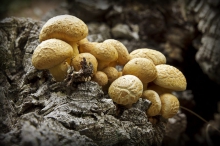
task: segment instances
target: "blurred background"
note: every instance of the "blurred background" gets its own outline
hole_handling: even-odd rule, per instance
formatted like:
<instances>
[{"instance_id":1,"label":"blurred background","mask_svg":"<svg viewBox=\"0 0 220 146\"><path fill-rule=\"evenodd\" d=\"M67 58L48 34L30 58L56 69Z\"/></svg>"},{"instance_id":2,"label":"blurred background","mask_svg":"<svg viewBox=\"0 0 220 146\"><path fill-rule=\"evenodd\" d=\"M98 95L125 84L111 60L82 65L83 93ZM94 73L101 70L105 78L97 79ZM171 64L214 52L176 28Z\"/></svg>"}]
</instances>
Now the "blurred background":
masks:
<instances>
[{"instance_id":1,"label":"blurred background","mask_svg":"<svg viewBox=\"0 0 220 146\"><path fill-rule=\"evenodd\" d=\"M64 14L70 14L76 16L85 22L89 28L89 34L88 39L91 41L101 42L106 39L113 38L122 42L127 48L129 52L139 48L151 48L162 52L167 58L167 63L176 67L181 70L186 77L187 81L187 90L182 92L174 92L180 101L181 106L185 107L193 111L208 121L208 123L206 123L188 111L181 109L180 113L171 120L175 120L174 124L170 121L163 145L176 145L183 146L191 144L198 145L220 145L220 135L218 131L211 127L207 126L208 124L218 129L220 128L220 98L219 94L220 86L220 61L219 57L220 53L220 12L219 8L220 4L219 0L170 0L166 1L160 0L151 0L147 1L141 0L134 1L130 0L71 0L64 1L58 0L2 0L0 7L0 18L1 20L7 17L26 17L45 22L53 16Z\"/></svg>"},{"instance_id":2,"label":"blurred background","mask_svg":"<svg viewBox=\"0 0 220 146\"><path fill-rule=\"evenodd\" d=\"M0 10L0 18L2 19L8 16L23 17L29 17L37 20L41 20L43 15L49 11L59 6L62 1L56 0L49 0L46 2L43 0L3 0L1 1Z\"/></svg>"}]
</instances>

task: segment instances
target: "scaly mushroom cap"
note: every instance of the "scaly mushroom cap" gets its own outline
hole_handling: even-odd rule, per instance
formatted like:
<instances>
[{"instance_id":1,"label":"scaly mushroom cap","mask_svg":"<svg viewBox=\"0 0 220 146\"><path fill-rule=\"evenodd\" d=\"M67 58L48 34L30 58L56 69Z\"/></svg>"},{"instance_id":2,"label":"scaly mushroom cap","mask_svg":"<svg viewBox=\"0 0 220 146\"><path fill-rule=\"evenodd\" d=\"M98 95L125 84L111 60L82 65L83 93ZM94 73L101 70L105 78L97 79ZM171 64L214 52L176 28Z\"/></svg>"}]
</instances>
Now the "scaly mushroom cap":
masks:
<instances>
[{"instance_id":1,"label":"scaly mushroom cap","mask_svg":"<svg viewBox=\"0 0 220 146\"><path fill-rule=\"evenodd\" d=\"M106 75L107 75L109 83L111 83L118 78L119 73L118 72L116 68L112 67L107 67L102 70Z\"/></svg>"},{"instance_id":2,"label":"scaly mushroom cap","mask_svg":"<svg viewBox=\"0 0 220 146\"><path fill-rule=\"evenodd\" d=\"M128 74L137 76L143 83L147 83L153 81L157 76L157 71L155 66L152 61L148 60L150 59L142 58L135 58L131 60L124 66L122 73L123 71L123 75L128 75Z\"/></svg>"},{"instance_id":3,"label":"scaly mushroom cap","mask_svg":"<svg viewBox=\"0 0 220 146\"><path fill-rule=\"evenodd\" d=\"M173 95L169 93L167 93L160 95L161 105L162 105L161 108L161 116L163 116L165 118L170 118L177 114L177 113L179 109L179 101L176 96Z\"/></svg>"},{"instance_id":4,"label":"scaly mushroom cap","mask_svg":"<svg viewBox=\"0 0 220 146\"><path fill-rule=\"evenodd\" d=\"M118 59L116 60L116 64L121 65L125 65L131 58L126 47L125 48L124 43L123 45L120 41L112 39L108 39L104 41L104 43L108 43L114 46L118 53Z\"/></svg>"},{"instance_id":5,"label":"scaly mushroom cap","mask_svg":"<svg viewBox=\"0 0 220 146\"><path fill-rule=\"evenodd\" d=\"M129 105L137 102L140 97L141 97L143 90L143 85L141 81L136 76L132 75L125 75L120 77L113 82L112 83L109 88L108 91L109 96L113 99L112 100L118 104L125 105Z\"/></svg>"},{"instance_id":6,"label":"scaly mushroom cap","mask_svg":"<svg viewBox=\"0 0 220 146\"><path fill-rule=\"evenodd\" d=\"M146 58L152 60L155 65L164 64L166 63L166 57L160 52L156 50L145 48L140 48L142 49L137 49L133 51L130 53L131 59L138 58Z\"/></svg>"},{"instance_id":7,"label":"scaly mushroom cap","mask_svg":"<svg viewBox=\"0 0 220 146\"><path fill-rule=\"evenodd\" d=\"M48 39L55 38L60 39L67 42L76 42L84 38L88 35L88 28L86 24L81 20L78 18L74 16L68 15L58 15L60 16L56 16L50 19L45 23L40 32L39 39L41 41L47 40Z\"/></svg>"},{"instance_id":8,"label":"scaly mushroom cap","mask_svg":"<svg viewBox=\"0 0 220 146\"><path fill-rule=\"evenodd\" d=\"M93 73L94 75L97 71L97 68L98 64L97 60L92 54L88 53L81 53L77 55L71 62L71 66L75 67L74 68L74 70L79 71L81 68L81 60L82 62L84 57L85 58L88 65L90 64L88 63L91 63L93 67Z\"/></svg>"},{"instance_id":9,"label":"scaly mushroom cap","mask_svg":"<svg viewBox=\"0 0 220 146\"><path fill-rule=\"evenodd\" d=\"M157 74L157 78L152 82L162 87L170 89L174 91L184 91L186 89L186 85L187 85L185 76L183 75L181 71L174 67L170 65L165 64L161 64L156 66Z\"/></svg>"},{"instance_id":10,"label":"scaly mushroom cap","mask_svg":"<svg viewBox=\"0 0 220 146\"><path fill-rule=\"evenodd\" d=\"M146 112L148 116L154 116L159 115L159 114L161 110L161 101L159 96L155 91L151 90L145 90L142 95L142 98L147 99L150 101L151 101L151 105L150 106L147 110Z\"/></svg>"},{"instance_id":11,"label":"scaly mushroom cap","mask_svg":"<svg viewBox=\"0 0 220 146\"><path fill-rule=\"evenodd\" d=\"M37 69L49 69L63 62L69 58L71 58L73 55L73 50L71 46L67 43L61 40L57 39L49 39L40 43L34 51L33 55L32 56L32 62L33 66Z\"/></svg>"},{"instance_id":12,"label":"scaly mushroom cap","mask_svg":"<svg viewBox=\"0 0 220 146\"><path fill-rule=\"evenodd\" d=\"M95 73L91 80L97 82L100 86L104 86L108 84L108 79L107 75L103 72L101 71L97 71L96 74Z\"/></svg>"}]
</instances>

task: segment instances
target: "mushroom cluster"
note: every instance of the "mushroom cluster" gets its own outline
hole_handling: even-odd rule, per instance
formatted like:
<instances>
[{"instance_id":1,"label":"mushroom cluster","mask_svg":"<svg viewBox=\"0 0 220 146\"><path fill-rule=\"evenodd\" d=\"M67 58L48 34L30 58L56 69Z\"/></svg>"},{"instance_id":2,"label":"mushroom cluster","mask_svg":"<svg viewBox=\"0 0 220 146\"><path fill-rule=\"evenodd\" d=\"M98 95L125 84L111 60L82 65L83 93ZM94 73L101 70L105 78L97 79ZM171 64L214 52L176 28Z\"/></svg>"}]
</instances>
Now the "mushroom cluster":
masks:
<instances>
[{"instance_id":1,"label":"mushroom cluster","mask_svg":"<svg viewBox=\"0 0 220 146\"><path fill-rule=\"evenodd\" d=\"M130 53L130 59L123 67L122 72L122 76L115 80L110 86L108 90L109 96L118 104L124 105L126 107L131 107L131 104L137 101L139 97L140 98L147 99L152 102L150 106L147 110L146 113L149 117L153 117L159 115L167 119L172 117L178 113L179 107L179 101L177 97L172 94L173 91L184 91L187 85L185 76L183 74L180 70L173 66L166 64L166 57L160 52L152 49L146 48L139 48L141 49L136 49ZM133 81L127 77L128 75L138 77L139 81ZM142 89L142 94L137 94L141 91L136 91L137 88ZM127 85L127 82L131 82L132 81L132 85ZM141 81L142 85L136 83ZM124 81L126 77L128 81ZM141 85L143 87L137 87ZM122 101L128 101L126 102L120 102Z\"/></svg>"},{"instance_id":2,"label":"mushroom cluster","mask_svg":"<svg viewBox=\"0 0 220 146\"><path fill-rule=\"evenodd\" d=\"M170 118L178 112L179 106L179 100L171 93L174 91L182 91L186 89L186 80L182 72L173 66L166 64L166 57L160 52L152 49L146 48L135 49L135 50L129 53L127 49L120 41L113 39L108 39L102 42L91 42L87 40L88 32L88 27L84 22L75 16L67 15L59 15L48 20L42 28L39 37L40 43L34 51L32 58L32 64L37 69L48 69L49 71L56 81L63 81L67 75L67 71L70 66L74 68L74 71L78 71L82 68L80 63L84 58L88 64L92 64L93 72L91 80L97 82L104 90L108 91L109 96L114 102L114 103L122 105L126 107L131 107L133 103L137 102L140 97L151 101L151 107L145 112L149 116L161 115L165 118ZM120 71L118 67L118 66L120 66Z\"/></svg>"}]
</instances>

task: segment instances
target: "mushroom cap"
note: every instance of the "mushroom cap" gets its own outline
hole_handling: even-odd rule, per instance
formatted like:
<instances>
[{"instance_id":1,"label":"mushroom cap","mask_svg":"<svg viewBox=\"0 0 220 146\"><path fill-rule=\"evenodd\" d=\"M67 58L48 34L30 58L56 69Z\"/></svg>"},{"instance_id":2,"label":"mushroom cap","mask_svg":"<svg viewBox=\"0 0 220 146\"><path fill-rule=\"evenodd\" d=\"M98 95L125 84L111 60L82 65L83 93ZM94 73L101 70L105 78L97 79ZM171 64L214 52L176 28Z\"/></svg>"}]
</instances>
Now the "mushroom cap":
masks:
<instances>
[{"instance_id":1,"label":"mushroom cap","mask_svg":"<svg viewBox=\"0 0 220 146\"><path fill-rule=\"evenodd\" d=\"M36 48L32 56L32 62L33 66L37 69L49 69L63 62L67 59L72 57L73 55L73 50L71 46L67 43L61 40L57 39L49 39L40 43Z\"/></svg>"},{"instance_id":2,"label":"mushroom cap","mask_svg":"<svg viewBox=\"0 0 220 146\"><path fill-rule=\"evenodd\" d=\"M159 86L170 89L174 91L184 91L186 88L187 82L186 84L186 79L182 72L175 67L170 65L165 64L161 64L156 66L157 74L157 78L152 82Z\"/></svg>"},{"instance_id":3,"label":"mushroom cap","mask_svg":"<svg viewBox=\"0 0 220 146\"><path fill-rule=\"evenodd\" d=\"M159 96L155 91L151 90L145 90L142 95L142 98L147 99L150 101L151 101L151 105L150 106L147 110L146 112L148 116L154 116L159 115L159 114L161 110L161 101Z\"/></svg>"},{"instance_id":4,"label":"mushroom cap","mask_svg":"<svg viewBox=\"0 0 220 146\"><path fill-rule=\"evenodd\" d=\"M175 95L168 93L166 93L161 95L160 94L161 106L162 104L161 109L161 116L163 116L165 118L170 118L177 114L180 104L179 106L179 101L176 96L173 96Z\"/></svg>"},{"instance_id":5,"label":"mushroom cap","mask_svg":"<svg viewBox=\"0 0 220 146\"><path fill-rule=\"evenodd\" d=\"M109 83L111 83L118 78L119 73L118 72L116 68L112 67L107 67L102 70L106 75L107 75Z\"/></svg>"},{"instance_id":6,"label":"mushroom cap","mask_svg":"<svg viewBox=\"0 0 220 146\"><path fill-rule=\"evenodd\" d=\"M126 47L119 41L114 39L108 39L104 41L104 43L108 43L114 46L114 47L117 51L118 55L118 59L116 60L116 64L121 65L125 65L131 58Z\"/></svg>"},{"instance_id":7,"label":"mushroom cap","mask_svg":"<svg viewBox=\"0 0 220 146\"><path fill-rule=\"evenodd\" d=\"M81 60L82 62L84 57L85 58L88 65L89 63L90 62L93 66L93 73L94 75L97 71L97 68L98 64L97 60L92 54L88 53L81 53L77 55L71 62L71 66L75 67L74 68L74 70L79 71L81 68Z\"/></svg>"},{"instance_id":8,"label":"mushroom cap","mask_svg":"<svg viewBox=\"0 0 220 146\"><path fill-rule=\"evenodd\" d=\"M115 47L107 43L88 42L86 43L84 43L80 45L79 50L81 52L86 52L90 53L96 57L97 59L98 60L106 62L110 62L114 61L118 59L118 55L117 50L114 48Z\"/></svg>"},{"instance_id":9,"label":"mushroom cap","mask_svg":"<svg viewBox=\"0 0 220 146\"><path fill-rule=\"evenodd\" d=\"M124 67L122 71L123 73L123 75L128 75L128 74L137 76L143 83L147 83L152 81L156 78L157 74L157 71L155 66L152 61L148 60L150 59L142 58L135 58L131 60L124 66Z\"/></svg>"},{"instance_id":10,"label":"mushroom cap","mask_svg":"<svg viewBox=\"0 0 220 146\"><path fill-rule=\"evenodd\" d=\"M41 41L43 41L51 38L55 38L60 39L67 42L76 42L84 38L88 35L88 28L86 24L80 19L74 16L68 15L61 15L53 17L46 22L42 28L40 32L39 39Z\"/></svg>"},{"instance_id":11,"label":"mushroom cap","mask_svg":"<svg viewBox=\"0 0 220 146\"><path fill-rule=\"evenodd\" d=\"M90 52L93 52L91 51L97 48L97 46L98 42L90 42L86 40L88 39L83 39L78 42L79 47L77 48L79 48L79 52L82 53L90 53L93 54Z\"/></svg>"},{"instance_id":12,"label":"mushroom cap","mask_svg":"<svg viewBox=\"0 0 220 146\"><path fill-rule=\"evenodd\" d=\"M112 100L118 104L124 105L128 105L131 104L136 103L141 96L143 91L143 85L141 81L136 76L132 75L125 75L118 78L113 82L112 83L109 88L108 91L109 96L113 99Z\"/></svg>"},{"instance_id":13,"label":"mushroom cap","mask_svg":"<svg viewBox=\"0 0 220 146\"><path fill-rule=\"evenodd\" d=\"M166 57L160 52L156 50L145 48L139 48L141 49L137 49L131 52L130 55L131 59L136 58L146 58L152 60L155 65L161 64L165 64L166 62Z\"/></svg>"},{"instance_id":14,"label":"mushroom cap","mask_svg":"<svg viewBox=\"0 0 220 146\"><path fill-rule=\"evenodd\" d=\"M97 71L92 78L92 82L93 81L97 82L100 86L103 86L108 84L108 79L107 75L103 72L101 71Z\"/></svg>"}]
</instances>

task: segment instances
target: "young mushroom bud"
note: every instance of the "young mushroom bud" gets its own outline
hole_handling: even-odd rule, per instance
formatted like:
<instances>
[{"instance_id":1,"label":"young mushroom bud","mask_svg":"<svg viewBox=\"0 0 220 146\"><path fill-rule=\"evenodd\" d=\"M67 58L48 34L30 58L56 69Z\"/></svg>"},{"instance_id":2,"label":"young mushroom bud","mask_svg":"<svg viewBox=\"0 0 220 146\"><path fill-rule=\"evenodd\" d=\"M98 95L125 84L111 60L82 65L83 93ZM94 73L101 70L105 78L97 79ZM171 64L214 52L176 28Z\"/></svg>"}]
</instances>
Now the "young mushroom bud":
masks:
<instances>
[{"instance_id":1,"label":"young mushroom bud","mask_svg":"<svg viewBox=\"0 0 220 146\"><path fill-rule=\"evenodd\" d=\"M118 73L118 77L121 77L122 75L122 71L119 71Z\"/></svg>"},{"instance_id":2,"label":"young mushroom bud","mask_svg":"<svg viewBox=\"0 0 220 146\"><path fill-rule=\"evenodd\" d=\"M155 66L152 61L148 60L150 59L142 58L135 58L131 60L124 66L122 73L123 71L123 75L129 75L127 74L134 75L140 79L144 84L148 83L154 80L157 76L157 71Z\"/></svg>"},{"instance_id":3,"label":"young mushroom bud","mask_svg":"<svg viewBox=\"0 0 220 146\"><path fill-rule=\"evenodd\" d=\"M73 55L75 56L80 53L79 52L77 47L77 43L78 41L83 39L84 38L88 35L88 28L86 24L80 19L74 16L70 15L61 15L50 18L45 24L44 24L40 32L39 36L39 40L42 41L53 38L59 39L64 41L68 43L72 46L74 54Z\"/></svg>"},{"instance_id":4,"label":"young mushroom bud","mask_svg":"<svg viewBox=\"0 0 220 146\"><path fill-rule=\"evenodd\" d=\"M125 105L130 105L137 102L140 97L141 97L143 90L143 85L141 81L136 76L132 75L125 75L118 78L113 82L112 83L109 88L108 91L109 96L113 99L112 100L118 104Z\"/></svg>"},{"instance_id":5,"label":"young mushroom bud","mask_svg":"<svg viewBox=\"0 0 220 146\"><path fill-rule=\"evenodd\" d=\"M119 75L118 77L119 73L116 68L112 67L107 67L102 70L105 74L106 74L108 78L108 82L111 83L119 77Z\"/></svg>"},{"instance_id":6,"label":"young mushroom bud","mask_svg":"<svg viewBox=\"0 0 220 146\"><path fill-rule=\"evenodd\" d=\"M155 91L151 90L145 90L142 95L142 98L147 99L152 102L151 103L151 104L149 108L147 109L146 114L149 116L155 116L160 114L161 108L161 101L159 96Z\"/></svg>"},{"instance_id":7,"label":"young mushroom bud","mask_svg":"<svg viewBox=\"0 0 220 146\"><path fill-rule=\"evenodd\" d=\"M165 94L160 95L161 105L161 116L165 118L170 118L177 114L177 113L179 109L179 101L176 96L173 95L169 93L165 93Z\"/></svg>"},{"instance_id":8,"label":"young mushroom bud","mask_svg":"<svg viewBox=\"0 0 220 146\"><path fill-rule=\"evenodd\" d=\"M138 58L146 58L152 61L154 61L152 62L156 65L161 64L165 64L166 62L166 57L160 52L156 50L145 48L140 48L142 49L137 49L133 51L130 53L131 59Z\"/></svg>"},{"instance_id":9,"label":"young mushroom bud","mask_svg":"<svg viewBox=\"0 0 220 146\"><path fill-rule=\"evenodd\" d=\"M81 63L83 60L83 58L85 58L88 66L90 62L91 63L93 67L93 73L94 75L97 71L97 68L98 64L97 60L92 54L88 53L82 53L78 54L73 60L72 58L71 65L72 66L73 66L75 71L79 71L81 68Z\"/></svg>"},{"instance_id":10,"label":"young mushroom bud","mask_svg":"<svg viewBox=\"0 0 220 146\"><path fill-rule=\"evenodd\" d=\"M108 84L108 79L107 75L103 72L101 71L97 71L94 75L91 80L97 82L100 86L104 86Z\"/></svg>"},{"instance_id":11,"label":"young mushroom bud","mask_svg":"<svg viewBox=\"0 0 220 146\"><path fill-rule=\"evenodd\" d=\"M156 66L157 74L157 78L152 82L159 86L163 87L164 88L170 89L174 91L184 91L186 89L186 85L187 85L185 76L183 75L181 71L174 67L170 65L165 64L161 64Z\"/></svg>"},{"instance_id":12,"label":"young mushroom bud","mask_svg":"<svg viewBox=\"0 0 220 146\"><path fill-rule=\"evenodd\" d=\"M124 66L131 58L126 47L119 41L114 39L108 39L103 42L105 43L109 43L109 44L114 46L114 47L117 51L118 55L118 59L110 64L113 64L113 66L116 65L120 65Z\"/></svg>"},{"instance_id":13,"label":"young mushroom bud","mask_svg":"<svg viewBox=\"0 0 220 146\"><path fill-rule=\"evenodd\" d=\"M73 53L73 50L71 46L65 42L61 40L55 39L49 39L40 43L34 51L32 58L32 62L33 66L37 69L48 69L56 81L63 81L67 74L68 67L67 60L68 60L72 57Z\"/></svg>"}]
</instances>

